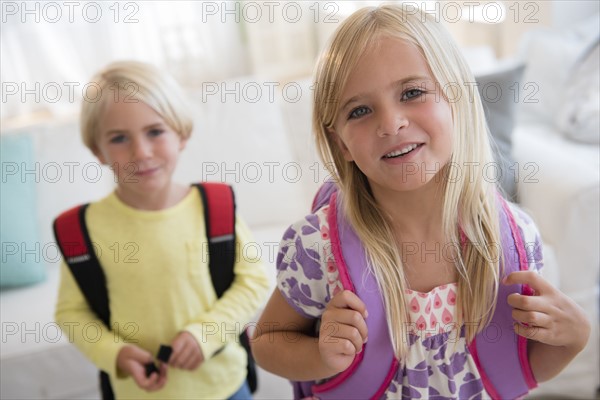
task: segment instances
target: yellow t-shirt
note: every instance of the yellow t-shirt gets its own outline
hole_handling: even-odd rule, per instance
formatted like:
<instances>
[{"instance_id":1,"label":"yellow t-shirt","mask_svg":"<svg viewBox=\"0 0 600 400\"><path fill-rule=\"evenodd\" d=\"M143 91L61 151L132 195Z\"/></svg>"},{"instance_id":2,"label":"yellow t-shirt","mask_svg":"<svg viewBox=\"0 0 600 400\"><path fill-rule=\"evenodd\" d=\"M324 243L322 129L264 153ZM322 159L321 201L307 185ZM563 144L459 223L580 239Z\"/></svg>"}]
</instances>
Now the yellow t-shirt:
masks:
<instances>
[{"instance_id":1,"label":"yellow t-shirt","mask_svg":"<svg viewBox=\"0 0 600 400\"><path fill-rule=\"evenodd\" d=\"M185 399L226 398L234 393L244 381L246 372L246 355L238 340L238 335L264 301L268 288L268 281L264 267L252 250L255 246L246 246L252 241L249 231L238 215L236 226L236 246L235 281L222 298L217 299L209 274L206 236L202 202L197 189L192 189L177 205L161 211L146 211L134 209L120 201L115 193L89 206L86 217L90 237L106 277L110 303L112 331L108 330L89 308L70 271L64 262L61 267L61 280L55 318L69 338L96 366L109 373L116 399L135 398ZM156 355L161 344L170 344L177 334L184 330L192 333L201 347L205 360L197 370L191 371L169 368L166 385L159 391L149 392L139 389L132 378L117 376L116 361L118 352L128 341Z\"/></svg>"}]
</instances>

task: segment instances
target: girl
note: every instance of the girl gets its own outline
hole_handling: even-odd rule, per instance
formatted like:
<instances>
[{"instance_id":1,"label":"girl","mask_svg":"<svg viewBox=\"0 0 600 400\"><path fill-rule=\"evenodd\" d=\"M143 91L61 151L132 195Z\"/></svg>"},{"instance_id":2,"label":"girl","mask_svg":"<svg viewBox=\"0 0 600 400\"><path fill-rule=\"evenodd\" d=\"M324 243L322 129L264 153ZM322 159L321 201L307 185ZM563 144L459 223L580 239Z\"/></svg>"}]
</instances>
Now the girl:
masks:
<instances>
[{"instance_id":1,"label":"girl","mask_svg":"<svg viewBox=\"0 0 600 400\"><path fill-rule=\"evenodd\" d=\"M399 6L361 9L341 24L317 65L313 125L320 154L339 184L337 188L328 183L318 195L311 215L291 226L284 234L278 259L278 284L258 324L253 350L258 364L295 382L295 397L342 398L515 398L558 373L585 345L591 328L581 309L538 275L541 250L537 230L527 215L500 198L496 184L486 181L481 168L493 160L481 101L476 91L465 92L474 79L456 45L432 16Z\"/></svg>"}]
</instances>

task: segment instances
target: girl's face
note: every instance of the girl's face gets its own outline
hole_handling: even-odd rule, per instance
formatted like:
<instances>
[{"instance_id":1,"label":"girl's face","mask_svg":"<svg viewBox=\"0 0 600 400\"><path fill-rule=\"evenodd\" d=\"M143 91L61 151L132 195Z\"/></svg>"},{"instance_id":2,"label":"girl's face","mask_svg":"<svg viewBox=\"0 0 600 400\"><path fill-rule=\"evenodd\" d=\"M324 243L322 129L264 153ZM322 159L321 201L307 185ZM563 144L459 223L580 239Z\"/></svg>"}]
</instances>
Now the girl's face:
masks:
<instances>
[{"instance_id":1,"label":"girl's face","mask_svg":"<svg viewBox=\"0 0 600 400\"><path fill-rule=\"evenodd\" d=\"M127 199L133 199L165 193L170 189L171 179L181 150L185 147L186 141L179 136L163 119L159 114L146 104L136 99L126 101L122 98L117 101L109 99L99 125L99 136L97 140L97 150L95 154L102 163L108 165L113 169L118 185L118 193Z\"/></svg>"},{"instance_id":2,"label":"girl's face","mask_svg":"<svg viewBox=\"0 0 600 400\"><path fill-rule=\"evenodd\" d=\"M408 191L420 188L432 181L443 166L449 162L452 153L453 125L451 108L434 79L426 61L414 45L396 38L381 38L376 46L371 48L363 55L350 75L340 97L340 108L332 132L346 160L355 162L358 167L367 177L374 193L385 191Z\"/></svg>"}]
</instances>

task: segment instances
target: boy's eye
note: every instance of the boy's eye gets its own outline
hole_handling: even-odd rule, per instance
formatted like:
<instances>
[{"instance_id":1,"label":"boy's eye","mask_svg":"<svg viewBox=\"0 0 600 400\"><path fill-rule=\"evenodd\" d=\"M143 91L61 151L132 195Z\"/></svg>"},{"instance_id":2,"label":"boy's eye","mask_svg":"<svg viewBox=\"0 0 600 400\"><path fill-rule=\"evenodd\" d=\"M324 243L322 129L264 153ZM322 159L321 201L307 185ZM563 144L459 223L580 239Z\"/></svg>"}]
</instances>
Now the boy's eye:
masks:
<instances>
[{"instance_id":1,"label":"boy's eye","mask_svg":"<svg viewBox=\"0 0 600 400\"><path fill-rule=\"evenodd\" d=\"M123 143L124 142L126 138L125 135L115 135L111 137L109 141L111 143L115 143L115 144L119 143Z\"/></svg>"},{"instance_id":2,"label":"boy's eye","mask_svg":"<svg viewBox=\"0 0 600 400\"><path fill-rule=\"evenodd\" d=\"M367 107L363 106L359 106L351 111L348 117L348 119L354 119L359 118L369 113L369 109Z\"/></svg>"},{"instance_id":3,"label":"boy's eye","mask_svg":"<svg viewBox=\"0 0 600 400\"><path fill-rule=\"evenodd\" d=\"M148 132L150 136L157 136L161 135L164 131L165 130L154 128L156 129L152 129Z\"/></svg>"},{"instance_id":4,"label":"boy's eye","mask_svg":"<svg viewBox=\"0 0 600 400\"><path fill-rule=\"evenodd\" d=\"M424 93L424 91L420 89L410 89L406 91L405 91L402 96L402 100L406 101L420 96Z\"/></svg>"}]
</instances>

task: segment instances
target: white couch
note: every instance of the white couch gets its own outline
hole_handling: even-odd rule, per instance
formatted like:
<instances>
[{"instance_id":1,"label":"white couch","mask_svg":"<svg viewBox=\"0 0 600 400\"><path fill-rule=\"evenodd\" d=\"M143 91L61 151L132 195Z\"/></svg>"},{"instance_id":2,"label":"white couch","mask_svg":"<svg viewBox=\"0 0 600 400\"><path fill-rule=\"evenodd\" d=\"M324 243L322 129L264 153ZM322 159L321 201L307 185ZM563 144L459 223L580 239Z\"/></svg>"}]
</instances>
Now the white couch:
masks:
<instances>
[{"instance_id":1,"label":"white couch","mask_svg":"<svg viewBox=\"0 0 600 400\"><path fill-rule=\"evenodd\" d=\"M568 129L578 129L564 124L566 111L587 107L595 110L596 125L600 106L596 97L592 106L580 86L592 85L597 96L598 85L592 77L581 76L578 68L600 34L598 26L600 16L596 15L568 29L548 29L534 31L525 37L520 53L527 66L521 87L533 83L530 100L519 104L518 124L513 134L513 155L522 170L518 185L521 206L531 214L540 229L544 242L552 248L551 262L556 263L558 275L553 280L561 290L582 306L592 323L592 333L587 346L559 376L541 386L532 396L554 394L563 397L592 398L600 386L599 285L600 255L598 250L600 242L600 150L598 143L599 128L593 128L588 136L595 137L595 143L576 142L568 138L583 132L569 132ZM569 89L576 86L578 94Z\"/></svg>"}]
</instances>

